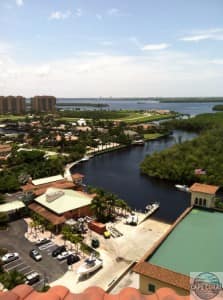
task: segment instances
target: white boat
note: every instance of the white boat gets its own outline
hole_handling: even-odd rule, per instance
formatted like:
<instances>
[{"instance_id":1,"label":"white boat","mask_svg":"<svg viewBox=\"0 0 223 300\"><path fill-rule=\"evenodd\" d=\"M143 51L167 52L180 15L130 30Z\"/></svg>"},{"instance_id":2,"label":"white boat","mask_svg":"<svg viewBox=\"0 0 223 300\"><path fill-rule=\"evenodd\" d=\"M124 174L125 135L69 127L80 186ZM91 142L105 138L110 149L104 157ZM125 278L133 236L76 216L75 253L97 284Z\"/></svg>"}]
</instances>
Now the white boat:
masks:
<instances>
[{"instance_id":1,"label":"white boat","mask_svg":"<svg viewBox=\"0 0 223 300\"><path fill-rule=\"evenodd\" d=\"M97 270L103 266L103 261L101 259L97 258L93 255L91 256L85 260L85 262L81 265L80 266L77 270L77 274L80 276L85 275L87 275Z\"/></svg>"},{"instance_id":2,"label":"white boat","mask_svg":"<svg viewBox=\"0 0 223 300\"><path fill-rule=\"evenodd\" d=\"M131 225L137 225L138 221L138 216L134 213L132 213L132 214L128 216L126 220L126 224Z\"/></svg>"},{"instance_id":3,"label":"white boat","mask_svg":"<svg viewBox=\"0 0 223 300\"><path fill-rule=\"evenodd\" d=\"M186 192L189 192L190 190L188 186L184 185L182 185L176 184L175 186L178 190Z\"/></svg>"},{"instance_id":4,"label":"white boat","mask_svg":"<svg viewBox=\"0 0 223 300\"><path fill-rule=\"evenodd\" d=\"M156 211L160 206L161 205L157 202L150 204L146 206L146 210L148 215L150 215Z\"/></svg>"},{"instance_id":5,"label":"white boat","mask_svg":"<svg viewBox=\"0 0 223 300\"><path fill-rule=\"evenodd\" d=\"M82 162L87 161L91 158L93 157L91 156L84 156L80 161Z\"/></svg>"}]
</instances>

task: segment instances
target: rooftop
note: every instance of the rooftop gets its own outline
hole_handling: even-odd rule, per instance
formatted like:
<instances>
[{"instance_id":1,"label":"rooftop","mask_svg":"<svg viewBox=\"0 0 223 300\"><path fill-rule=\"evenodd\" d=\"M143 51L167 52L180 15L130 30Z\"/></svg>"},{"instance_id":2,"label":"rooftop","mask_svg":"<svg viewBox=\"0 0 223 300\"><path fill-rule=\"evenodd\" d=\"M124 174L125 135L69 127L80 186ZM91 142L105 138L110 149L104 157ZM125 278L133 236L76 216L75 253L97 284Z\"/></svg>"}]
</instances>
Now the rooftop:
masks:
<instances>
[{"instance_id":1,"label":"rooftop","mask_svg":"<svg viewBox=\"0 0 223 300\"><path fill-rule=\"evenodd\" d=\"M209 185L205 184L195 183L190 187L190 191L195 192L205 193L208 194L212 194L214 195L220 187L218 186Z\"/></svg>"},{"instance_id":2,"label":"rooftop","mask_svg":"<svg viewBox=\"0 0 223 300\"><path fill-rule=\"evenodd\" d=\"M176 294L173 290L167 288L163 288L158 290L155 295L142 295L137 289L128 287L123 289L119 294L114 295L105 293L105 291L98 287L90 287L81 293L77 294L71 293L66 287L62 286L55 286L50 288L47 292L43 293L35 291L31 286L25 285L18 285L10 291L4 292L0 292L0 300L62 300L98 300L146 300L151 300L158 299L162 300L166 299L179 300L190 300L189 296L187 297L181 297ZM221 299L217 297L216 300Z\"/></svg>"},{"instance_id":3,"label":"rooftop","mask_svg":"<svg viewBox=\"0 0 223 300\"><path fill-rule=\"evenodd\" d=\"M56 213L57 214L62 214L66 212L90 205L93 197L85 193L79 191L75 191L66 189L66 190L54 188L49 188L46 193L36 198L35 201L43 206Z\"/></svg>"},{"instance_id":4,"label":"rooftop","mask_svg":"<svg viewBox=\"0 0 223 300\"><path fill-rule=\"evenodd\" d=\"M32 184L35 185L40 185L49 183L57 181L62 180L64 179L62 175L57 175L55 176L47 177L34 180L32 180Z\"/></svg>"},{"instance_id":5,"label":"rooftop","mask_svg":"<svg viewBox=\"0 0 223 300\"><path fill-rule=\"evenodd\" d=\"M20 209L26 206L24 204L22 201L17 200L15 201L14 201L3 204L0 205L0 212L9 212Z\"/></svg>"},{"instance_id":6,"label":"rooftop","mask_svg":"<svg viewBox=\"0 0 223 300\"><path fill-rule=\"evenodd\" d=\"M151 264L179 273L189 276L191 272L196 272L204 270L215 270L215 272L221 272L223 268L223 259L222 261L223 246L222 233L223 213L217 212L211 212L203 210L193 209L175 228L147 261ZM206 242L208 237L208 243Z\"/></svg>"}]
</instances>

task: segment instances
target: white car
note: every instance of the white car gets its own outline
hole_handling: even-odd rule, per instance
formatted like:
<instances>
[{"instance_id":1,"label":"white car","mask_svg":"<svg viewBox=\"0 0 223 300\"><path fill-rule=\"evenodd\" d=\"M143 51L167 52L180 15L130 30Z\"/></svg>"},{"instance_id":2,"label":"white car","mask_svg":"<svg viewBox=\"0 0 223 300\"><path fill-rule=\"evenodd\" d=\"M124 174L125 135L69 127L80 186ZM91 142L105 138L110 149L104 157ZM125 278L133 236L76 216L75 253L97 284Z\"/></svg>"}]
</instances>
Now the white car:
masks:
<instances>
[{"instance_id":1,"label":"white car","mask_svg":"<svg viewBox=\"0 0 223 300\"><path fill-rule=\"evenodd\" d=\"M57 256L58 261L59 260L63 260L67 258L70 254L71 254L73 253L69 251L65 251L63 252Z\"/></svg>"},{"instance_id":2,"label":"white car","mask_svg":"<svg viewBox=\"0 0 223 300\"><path fill-rule=\"evenodd\" d=\"M29 285L32 285L40 280L40 276L39 273L34 271L35 272L33 272L26 276L26 280L25 283Z\"/></svg>"},{"instance_id":3,"label":"white car","mask_svg":"<svg viewBox=\"0 0 223 300\"><path fill-rule=\"evenodd\" d=\"M1 261L4 263L8 263L13 261L19 258L19 254L15 252L16 253L8 253L1 257Z\"/></svg>"}]
</instances>

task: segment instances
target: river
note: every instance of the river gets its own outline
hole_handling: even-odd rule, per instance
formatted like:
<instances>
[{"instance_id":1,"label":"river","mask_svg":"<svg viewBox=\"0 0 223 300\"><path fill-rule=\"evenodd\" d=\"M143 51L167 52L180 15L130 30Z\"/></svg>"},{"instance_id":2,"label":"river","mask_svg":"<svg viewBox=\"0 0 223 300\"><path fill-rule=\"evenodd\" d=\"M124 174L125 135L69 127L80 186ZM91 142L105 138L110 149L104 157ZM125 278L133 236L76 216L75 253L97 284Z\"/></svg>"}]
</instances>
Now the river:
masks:
<instances>
[{"instance_id":1,"label":"river","mask_svg":"<svg viewBox=\"0 0 223 300\"><path fill-rule=\"evenodd\" d=\"M72 168L72 172L79 172L85 174L85 184L104 188L106 190L116 194L127 202L133 209L144 210L145 206L149 203L156 201L160 202L160 209L155 213L153 217L170 223L176 220L176 219L189 205L190 194L176 190L173 184L163 181L150 178L147 176L140 174L139 165L146 155L156 151L160 151L173 145L179 141L179 137L181 137L182 142L194 138L197 134L180 131L174 131L172 136L153 141L146 142L144 146L134 146L116 151L96 156L89 161L78 164Z\"/></svg>"}]
</instances>

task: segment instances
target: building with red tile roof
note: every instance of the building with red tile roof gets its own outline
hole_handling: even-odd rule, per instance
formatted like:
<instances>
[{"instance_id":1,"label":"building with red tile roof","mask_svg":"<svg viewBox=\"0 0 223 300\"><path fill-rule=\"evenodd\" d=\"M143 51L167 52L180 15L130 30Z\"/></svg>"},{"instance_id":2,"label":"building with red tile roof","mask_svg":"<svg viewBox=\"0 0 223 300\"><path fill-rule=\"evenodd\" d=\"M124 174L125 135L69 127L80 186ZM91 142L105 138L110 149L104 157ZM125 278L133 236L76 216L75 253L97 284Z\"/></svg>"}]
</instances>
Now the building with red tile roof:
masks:
<instances>
[{"instance_id":1,"label":"building with red tile roof","mask_svg":"<svg viewBox=\"0 0 223 300\"><path fill-rule=\"evenodd\" d=\"M198 183L194 183L190 188L191 196L191 205L199 206L201 207L214 208L215 206L216 195L217 191L221 188L218 186L210 185Z\"/></svg>"}]
</instances>

